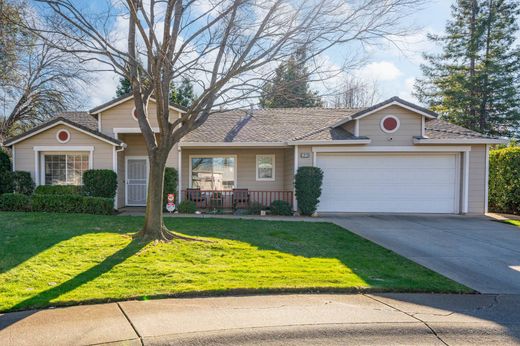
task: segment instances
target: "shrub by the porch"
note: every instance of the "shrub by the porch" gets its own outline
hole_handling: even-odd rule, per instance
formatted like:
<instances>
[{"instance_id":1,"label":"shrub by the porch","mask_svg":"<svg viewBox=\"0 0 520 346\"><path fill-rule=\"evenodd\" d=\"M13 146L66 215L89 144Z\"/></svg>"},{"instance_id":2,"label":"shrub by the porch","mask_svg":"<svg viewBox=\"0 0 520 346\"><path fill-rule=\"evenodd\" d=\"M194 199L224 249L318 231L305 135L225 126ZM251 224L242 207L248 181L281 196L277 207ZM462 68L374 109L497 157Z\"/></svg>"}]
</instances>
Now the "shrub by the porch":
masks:
<instances>
[{"instance_id":1,"label":"shrub by the porch","mask_svg":"<svg viewBox=\"0 0 520 346\"><path fill-rule=\"evenodd\" d=\"M35 194L32 199L32 207L33 211L53 212L70 213L77 213L98 214L109 215L113 213L113 199L108 198L73 195L57 195Z\"/></svg>"},{"instance_id":2,"label":"shrub by the porch","mask_svg":"<svg viewBox=\"0 0 520 346\"><path fill-rule=\"evenodd\" d=\"M23 171L16 171L12 173L13 192L23 194L28 196L32 194L34 190L34 183L29 172Z\"/></svg>"},{"instance_id":3,"label":"shrub by the porch","mask_svg":"<svg viewBox=\"0 0 520 346\"><path fill-rule=\"evenodd\" d=\"M262 204L259 202L253 201L249 203L248 208L248 214L251 215L260 215L261 211L266 209L266 207Z\"/></svg>"},{"instance_id":4,"label":"shrub by the porch","mask_svg":"<svg viewBox=\"0 0 520 346\"><path fill-rule=\"evenodd\" d=\"M179 202L178 209L179 213L192 214L196 212L196 203L192 201L188 200L183 200L180 204Z\"/></svg>"},{"instance_id":5,"label":"shrub by the porch","mask_svg":"<svg viewBox=\"0 0 520 346\"><path fill-rule=\"evenodd\" d=\"M87 196L95 197L114 198L116 194L117 186L117 175L114 171L107 169L99 169L95 170L88 170L83 173L83 193Z\"/></svg>"},{"instance_id":6,"label":"shrub by the porch","mask_svg":"<svg viewBox=\"0 0 520 346\"><path fill-rule=\"evenodd\" d=\"M163 205L166 205L167 201L167 195L173 193L177 196L175 196L175 201L179 200L178 199L177 192L178 177L178 173L176 169L171 167L167 167L165 170L164 180L163 195Z\"/></svg>"},{"instance_id":7,"label":"shrub by the porch","mask_svg":"<svg viewBox=\"0 0 520 346\"><path fill-rule=\"evenodd\" d=\"M300 167L297 172L295 178L295 193L298 205L298 207L303 215L312 215L317 210L317 206L319 202L319 198L321 195L321 189L323 178L323 171L317 167L312 167Z\"/></svg>"},{"instance_id":8,"label":"shrub by the porch","mask_svg":"<svg viewBox=\"0 0 520 346\"><path fill-rule=\"evenodd\" d=\"M9 157L7 153L0 148L0 194L12 192L12 181L11 162Z\"/></svg>"},{"instance_id":9,"label":"shrub by the porch","mask_svg":"<svg viewBox=\"0 0 520 346\"><path fill-rule=\"evenodd\" d=\"M291 206L288 202L281 200L276 200L271 203L270 208L271 214L274 215L291 216L292 214Z\"/></svg>"},{"instance_id":10,"label":"shrub by the porch","mask_svg":"<svg viewBox=\"0 0 520 346\"><path fill-rule=\"evenodd\" d=\"M520 147L510 147L502 149L490 151L489 164L489 207L491 211L510 213L520 214Z\"/></svg>"},{"instance_id":11,"label":"shrub by the porch","mask_svg":"<svg viewBox=\"0 0 520 346\"><path fill-rule=\"evenodd\" d=\"M41 195L81 195L81 186L73 185L41 185L35 188L34 194Z\"/></svg>"},{"instance_id":12,"label":"shrub by the porch","mask_svg":"<svg viewBox=\"0 0 520 346\"><path fill-rule=\"evenodd\" d=\"M27 211L31 209L31 201L30 197L24 194L18 193L7 193L0 195L0 210L5 211Z\"/></svg>"}]
</instances>

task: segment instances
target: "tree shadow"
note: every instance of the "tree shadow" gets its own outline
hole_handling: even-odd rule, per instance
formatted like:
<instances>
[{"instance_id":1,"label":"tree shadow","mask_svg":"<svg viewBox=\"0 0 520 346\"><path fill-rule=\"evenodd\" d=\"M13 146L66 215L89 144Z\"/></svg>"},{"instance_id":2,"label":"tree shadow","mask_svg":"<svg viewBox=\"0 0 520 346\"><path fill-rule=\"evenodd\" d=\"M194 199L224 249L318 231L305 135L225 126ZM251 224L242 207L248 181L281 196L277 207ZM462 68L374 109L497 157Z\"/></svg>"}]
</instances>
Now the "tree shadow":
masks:
<instances>
[{"instance_id":1,"label":"tree shadow","mask_svg":"<svg viewBox=\"0 0 520 346\"><path fill-rule=\"evenodd\" d=\"M87 270L62 283L47 290L39 293L18 303L10 308L11 311L14 311L29 307L33 309L36 308L49 306L52 300L81 286L108 272L117 265L122 263L129 258L139 252L147 244L138 240L132 240L128 245L107 257L101 262ZM0 327L4 328L32 314L35 310L29 311L25 311L12 313L4 315L0 315Z\"/></svg>"}]
</instances>

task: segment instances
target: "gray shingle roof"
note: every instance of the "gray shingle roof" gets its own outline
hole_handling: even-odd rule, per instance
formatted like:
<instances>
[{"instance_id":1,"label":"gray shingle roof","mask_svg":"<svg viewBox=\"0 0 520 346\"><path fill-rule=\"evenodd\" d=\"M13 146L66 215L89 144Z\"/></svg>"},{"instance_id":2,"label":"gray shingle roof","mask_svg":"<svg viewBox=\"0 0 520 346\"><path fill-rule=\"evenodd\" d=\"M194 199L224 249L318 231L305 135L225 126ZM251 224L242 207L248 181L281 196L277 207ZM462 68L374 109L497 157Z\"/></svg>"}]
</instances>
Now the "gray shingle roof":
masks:
<instances>
[{"instance_id":1,"label":"gray shingle roof","mask_svg":"<svg viewBox=\"0 0 520 346\"><path fill-rule=\"evenodd\" d=\"M368 137L362 137L364 136L357 137L351 133L340 127L332 128L334 127L328 127L322 128L311 132L305 135L293 139L296 140L345 140L368 139Z\"/></svg>"},{"instance_id":2,"label":"gray shingle roof","mask_svg":"<svg viewBox=\"0 0 520 346\"><path fill-rule=\"evenodd\" d=\"M98 122L97 124L97 119L92 116L87 112L84 112L80 111L78 112L63 112L56 114L55 118L63 118L84 126L92 130L96 130L97 132Z\"/></svg>"},{"instance_id":3,"label":"gray shingle roof","mask_svg":"<svg viewBox=\"0 0 520 346\"><path fill-rule=\"evenodd\" d=\"M210 115L207 121L197 129L191 132L183 138L182 142L282 142L304 137L318 130L323 130L323 138L330 136L352 136L345 131L335 130L326 135L326 128L357 111L356 109L338 108L334 109L320 108L288 108L286 109L232 110Z\"/></svg>"},{"instance_id":4,"label":"gray shingle roof","mask_svg":"<svg viewBox=\"0 0 520 346\"><path fill-rule=\"evenodd\" d=\"M434 119L426 122L425 127L425 134L428 138L433 139L495 139L494 137L490 137L454 124L448 122L440 119Z\"/></svg>"}]
</instances>

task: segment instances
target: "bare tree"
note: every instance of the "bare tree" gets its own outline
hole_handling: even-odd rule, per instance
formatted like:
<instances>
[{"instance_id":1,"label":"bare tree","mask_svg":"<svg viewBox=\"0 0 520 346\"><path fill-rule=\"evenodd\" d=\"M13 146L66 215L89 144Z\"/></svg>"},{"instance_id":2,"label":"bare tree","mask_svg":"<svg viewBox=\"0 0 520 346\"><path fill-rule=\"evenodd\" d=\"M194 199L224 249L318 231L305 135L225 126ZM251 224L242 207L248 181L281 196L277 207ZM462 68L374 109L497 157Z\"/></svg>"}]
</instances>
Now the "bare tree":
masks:
<instances>
[{"instance_id":1,"label":"bare tree","mask_svg":"<svg viewBox=\"0 0 520 346\"><path fill-rule=\"evenodd\" d=\"M39 0L44 6L41 11L51 12L60 19L46 24L39 32L51 31L61 36L66 45L58 48L90 61L97 61L131 81L138 122L145 140L150 163L150 169L145 224L139 235L146 239L170 240L180 236L167 230L163 222L162 205L163 179L167 156L172 148L183 136L200 126L221 107L236 107L258 96L259 87L272 76L275 66L289 57L296 47L303 46L308 48L308 59L312 59L339 45L362 44L404 34L407 30L399 24L422 0L220 0L199 1L195 0L144 1L138 0L126 0L119 6L107 5L103 13L93 13L91 8L81 9L77 3L69 0ZM168 100L170 82L188 75L202 91L180 118L171 120ZM127 46L126 50L115 41L110 28L123 19L128 26ZM160 133L153 132L147 113L147 106L152 95L156 102L156 116ZM139 60L145 65L143 71L139 67Z\"/></svg>"},{"instance_id":2,"label":"bare tree","mask_svg":"<svg viewBox=\"0 0 520 346\"><path fill-rule=\"evenodd\" d=\"M379 97L379 88L376 80L371 81L363 80L353 76L347 76L344 80L338 91L334 96L334 107L357 108L367 107L376 103Z\"/></svg>"}]
</instances>

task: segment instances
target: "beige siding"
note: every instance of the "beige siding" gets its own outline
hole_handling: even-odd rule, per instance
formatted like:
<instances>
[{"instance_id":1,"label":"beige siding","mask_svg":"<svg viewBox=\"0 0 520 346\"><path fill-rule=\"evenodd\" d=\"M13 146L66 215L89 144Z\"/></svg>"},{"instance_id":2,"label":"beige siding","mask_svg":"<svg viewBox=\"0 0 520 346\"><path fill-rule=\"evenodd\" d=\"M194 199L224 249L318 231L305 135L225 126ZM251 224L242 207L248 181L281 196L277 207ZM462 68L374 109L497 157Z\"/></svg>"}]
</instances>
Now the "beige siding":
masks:
<instances>
[{"instance_id":1,"label":"beige siding","mask_svg":"<svg viewBox=\"0 0 520 346\"><path fill-rule=\"evenodd\" d=\"M309 166L313 166L313 158L312 147L310 146L299 146L298 149L298 167ZM302 158L301 155L305 153L308 154L308 158Z\"/></svg>"},{"instance_id":2,"label":"beige siding","mask_svg":"<svg viewBox=\"0 0 520 346\"><path fill-rule=\"evenodd\" d=\"M138 122L132 117L132 112L135 105L132 98L101 113L101 132L102 132L113 137L113 128L139 128ZM151 101L148 107L148 115L151 126L156 128L158 125L156 115L156 108L155 103ZM170 109L171 116L177 117L179 113Z\"/></svg>"},{"instance_id":3,"label":"beige siding","mask_svg":"<svg viewBox=\"0 0 520 346\"><path fill-rule=\"evenodd\" d=\"M485 213L486 180L486 145L472 145L469 160L469 175L468 198L468 213Z\"/></svg>"},{"instance_id":4,"label":"beige siding","mask_svg":"<svg viewBox=\"0 0 520 346\"><path fill-rule=\"evenodd\" d=\"M294 182L294 148L290 148L285 150L284 175L284 190L290 191L293 190Z\"/></svg>"},{"instance_id":5,"label":"beige siding","mask_svg":"<svg viewBox=\"0 0 520 346\"><path fill-rule=\"evenodd\" d=\"M16 166L16 170L23 171L29 171L34 180L35 170L35 156L33 148L36 146L49 146L66 148L72 146L94 146L93 159L93 169L113 169L112 163L113 147L112 145L97 139L91 136L64 125L58 125L33 136L15 145ZM64 144L57 141L56 137L56 133L63 129L69 130L71 136L70 141Z\"/></svg>"},{"instance_id":6,"label":"beige siding","mask_svg":"<svg viewBox=\"0 0 520 346\"><path fill-rule=\"evenodd\" d=\"M257 149L182 149L182 189L188 188L190 183L189 170L190 162L189 155L206 155L210 156L217 155L237 155L237 188L247 188L251 190L266 191L272 190L275 191L282 191L285 187L285 182L287 178L285 174L286 162L286 149ZM256 181L256 154L275 154L275 181Z\"/></svg>"},{"instance_id":7,"label":"beige siding","mask_svg":"<svg viewBox=\"0 0 520 346\"><path fill-rule=\"evenodd\" d=\"M413 145L413 137L421 135L422 131L422 116L404 108L393 105L369 115L359 120L359 126L360 136L368 136L373 141L368 145L381 146L393 146L391 145L406 146ZM382 119L388 115L394 115L400 120L400 127L396 132L389 134L381 130L380 123Z\"/></svg>"},{"instance_id":8,"label":"beige siding","mask_svg":"<svg viewBox=\"0 0 520 346\"><path fill-rule=\"evenodd\" d=\"M118 207L123 207L125 204L125 191L126 186L125 178L126 166L125 158L129 156L148 156L143 136L140 134L120 134L118 138L128 145L123 152L118 153ZM175 145L169 155L166 166L176 168L177 170L178 162L178 147Z\"/></svg>"}]
</instances>

